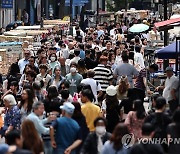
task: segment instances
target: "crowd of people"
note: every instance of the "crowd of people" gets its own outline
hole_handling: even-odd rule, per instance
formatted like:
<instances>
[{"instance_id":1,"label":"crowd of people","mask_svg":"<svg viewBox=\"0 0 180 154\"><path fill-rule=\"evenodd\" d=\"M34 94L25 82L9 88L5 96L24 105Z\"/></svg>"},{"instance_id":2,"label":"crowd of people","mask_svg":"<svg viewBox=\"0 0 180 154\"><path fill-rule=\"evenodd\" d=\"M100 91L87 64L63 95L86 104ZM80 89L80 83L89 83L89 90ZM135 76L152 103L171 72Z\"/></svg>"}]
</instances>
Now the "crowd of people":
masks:
<instances>
[{"instance_id":1,"label":"crowd of people","mask_svg":"<svg viewBox=\"0 0 180 154\"><path fill-rule=\"evenodd\" d=\"M76 25L76 36L64 35L61 38L55 33L44 35L41 41L41 48L36 52L32 51L28 42L24 42L23 55L24 57L11 65L7 77L3 82L3 94L1 98L3 101L4 110L1 111L1 122L4 116L0 131L1 137L4 137L6 144L0 145L0 153L12 152L14 153L39 154L43 153L48 154L117 154L153 153L160 154L166 153L173 154L178 154L180 149L180 144L167 143L161 144L148 144L138 143L139 139L148 138L172 139L180 137L180 112L178 98L179 80L173 73L173 69L167 66L166 70L167 78L164 85L159 86L152 92L149 83L151 78L151 74L158 71L158 65L154 64L148 65L144 59L144 49L148 45L146 32L142 35L134 35L128 33L128 27L123 23L105 23L99 24L96 28L90 27L84 32ZM133 132L135 143L132 147L126 148L122 141L123 136ZM147 95L151 98L149 109L145 111L144 104L144 99ZM130 25L143 22L141 20L133 19ZM145 22L150 25L154 22L149 20Z\"/></svg>"}]
</instances>

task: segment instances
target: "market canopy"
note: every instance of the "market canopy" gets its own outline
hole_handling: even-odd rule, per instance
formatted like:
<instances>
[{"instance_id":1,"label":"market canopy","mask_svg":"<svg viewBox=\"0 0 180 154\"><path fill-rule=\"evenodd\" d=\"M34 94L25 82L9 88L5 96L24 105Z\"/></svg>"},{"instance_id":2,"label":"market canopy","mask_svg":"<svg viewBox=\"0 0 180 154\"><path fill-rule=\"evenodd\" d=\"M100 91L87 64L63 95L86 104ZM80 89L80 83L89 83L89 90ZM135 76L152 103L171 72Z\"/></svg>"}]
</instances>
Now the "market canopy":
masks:
<instances>
[{"instance_id":1,"label":"market canopy","mask_svg":"<svg viewBox=\"0 0 180 154\"><path fill-rule=\"evenodd\" d=\"M156 51L156 54L159 59L176 59L177 55L176 54L176 42L173 43L163 48ZM179 52L180 48L180 42L178 43L179 45L178 49L178 54L180 54L180 50Z\"/></svg>"},{"instance_id":2,"label":"market canopy","mask_svg":"<svg viewBox=\"0 0 180 154\"><path fill-rule=\"evenodd\" d=\"M154 24L155 28L159 28L170 25L176 23L180 22L180 17L178 18L176 18L168 20L162 21L163 22L158 22Z\"/></svg>"},{"instance_id":3,"label":"market canopy","mask_svg":"<svg viewBox=\"0 0 180 154\"><path fill-rule=\"evenodd\" d=\"M71 0L73 1L72 5L75 6L83 6L90 1L88 0ZM70 0L65 0L65 6L70 6Z\"/></svg>"}]
</instances>

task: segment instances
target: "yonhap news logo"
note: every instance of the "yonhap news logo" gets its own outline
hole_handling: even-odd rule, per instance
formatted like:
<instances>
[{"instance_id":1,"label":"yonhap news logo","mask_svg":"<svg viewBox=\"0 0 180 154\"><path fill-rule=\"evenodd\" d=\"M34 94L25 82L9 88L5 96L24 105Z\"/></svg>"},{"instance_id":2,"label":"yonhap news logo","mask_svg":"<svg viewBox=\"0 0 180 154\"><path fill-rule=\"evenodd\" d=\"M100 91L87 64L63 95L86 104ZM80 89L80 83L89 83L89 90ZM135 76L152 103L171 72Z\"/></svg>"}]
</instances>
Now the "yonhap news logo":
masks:
<instances>
[{"instance_id":1,"label":"yonhap news logo","mask_svg":"<svg viewBox=\"0 0 180 154\"><path fill-rule=\"evenodd\" d=\"M165 144L169 145L170 144L180 144L180 138L137 138L136 141L133 133L128 133L130 134L126 134L122 137L121 141L124 148L127 149L131 147L135 144L135 142L138 144L161 144L159 145Z\"/></svg>"},{"instance_id":2,"label":"yonhap news logo","mask_svg":"<svg viewBox=\"0 0 180 154\"><path fill-rule=\"evenodd\" d=\"M126 134L122 137L121 141L124 148L127 149L133 146L135 142L135 138L133 133L128 133L130 134Z\"/></svg>"}]
</instances>

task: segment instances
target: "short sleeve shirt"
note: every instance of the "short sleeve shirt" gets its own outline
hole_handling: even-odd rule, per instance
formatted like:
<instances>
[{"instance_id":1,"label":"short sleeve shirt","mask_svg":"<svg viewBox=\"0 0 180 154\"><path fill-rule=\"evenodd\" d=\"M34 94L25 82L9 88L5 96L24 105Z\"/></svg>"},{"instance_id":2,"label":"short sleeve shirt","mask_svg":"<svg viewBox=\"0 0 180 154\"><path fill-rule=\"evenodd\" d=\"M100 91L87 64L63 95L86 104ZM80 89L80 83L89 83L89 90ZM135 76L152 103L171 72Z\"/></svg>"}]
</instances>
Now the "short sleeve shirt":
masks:
<instances>
[{"instance_id":1,"label":"short sleeve shirt","mask_svg":"<svg viewBox=\"0 0 180 154\"><path fill-rule=\"evenodd\" d=\"M135 83L135 88L142 89L140 90L145 90L146 89L143 81L143 78L146 78L147 74L146 76L147 72L147 71L145 68L141 70L138 75Z\"/></svg>"}]
</instances>

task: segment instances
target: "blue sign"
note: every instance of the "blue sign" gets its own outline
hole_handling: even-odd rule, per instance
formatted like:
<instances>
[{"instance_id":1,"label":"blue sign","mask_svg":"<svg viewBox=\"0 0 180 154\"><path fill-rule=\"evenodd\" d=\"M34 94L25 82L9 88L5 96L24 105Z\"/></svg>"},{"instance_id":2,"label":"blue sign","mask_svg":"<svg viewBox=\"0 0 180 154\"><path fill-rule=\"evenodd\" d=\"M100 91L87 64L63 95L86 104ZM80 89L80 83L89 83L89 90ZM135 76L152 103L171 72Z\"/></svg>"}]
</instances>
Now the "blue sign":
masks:
<instances>
[{"instance_id":1,"label":"blue sign","mask_svg":"<svg viewBox=\"0 0 180 154\"><path fill-rule=\"evenodd\" d=\"M13 8L13 0L1 0L1 8Z\"/></svg>"},{"instance_id":2,"label":"blue sign","mask_svg":"<svg viewBox=\"0 0 180 154\"><path fill-rule=\"evenodd\" d=\"M86 2L87 4L89 2L89 0L73 0L73 4L71 5L76 6L84 6ZM70 0L65 0L65 4L66 6L70 6Z\"/></svg>"}]
</instances>

